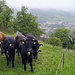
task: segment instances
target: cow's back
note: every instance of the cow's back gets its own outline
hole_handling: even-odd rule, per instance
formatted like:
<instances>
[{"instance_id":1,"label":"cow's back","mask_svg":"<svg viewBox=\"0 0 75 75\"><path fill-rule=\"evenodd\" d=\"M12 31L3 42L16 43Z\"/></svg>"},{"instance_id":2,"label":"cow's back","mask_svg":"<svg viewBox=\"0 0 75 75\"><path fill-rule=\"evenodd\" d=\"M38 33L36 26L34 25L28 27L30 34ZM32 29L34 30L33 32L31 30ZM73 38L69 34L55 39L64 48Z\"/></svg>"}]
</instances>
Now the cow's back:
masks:
<instances>
[{"instance_id":1,"label":"cow's back","mask_svg":"<svg viewBox=\"0 0 75 75\"><path fill-rule=\"evenodd\" d=\"M37 39L31 34L21 33L23 34L23 35L29 39Z\"/></svg>"},{"instance_id":2,"label":"cow's back","mask_svg":"<svg viewBox=\"0 0 75 75\"><path fill-rule=\"evenodd\" d=\"M14 43L15 42L14 37L13 37L10 35L4 37L4 41L8 41L7 42L8 43ZM5 42L5 43L6 43L6 42Z\"/></svg>"}]
</instances>

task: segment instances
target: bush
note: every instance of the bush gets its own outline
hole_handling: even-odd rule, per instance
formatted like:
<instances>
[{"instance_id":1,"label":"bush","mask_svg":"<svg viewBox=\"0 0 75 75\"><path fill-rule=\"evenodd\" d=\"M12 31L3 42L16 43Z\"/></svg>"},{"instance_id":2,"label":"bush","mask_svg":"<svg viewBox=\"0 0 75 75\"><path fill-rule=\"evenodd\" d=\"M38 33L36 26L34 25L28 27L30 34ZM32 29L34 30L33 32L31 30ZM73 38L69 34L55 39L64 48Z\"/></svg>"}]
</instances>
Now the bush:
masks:
<instances>
[{"instance_id":1,"label":"bush","mask_svg":"<svg viewBox=\"0 0 75 75\"><path fill-rule=\"evenodd\" d=\"M59 38L55 37L52 37L48 38L45 42L54 46L62 46L61 40Z\"/></svg>"},{"instance_id":2,"label":"bush","mask_svg":"<svg viewBox=\"0 0 75 75\"><path fill-rule=\"evenodd\" d=\"M72 49L74 49L75 51L75 43L73 46L72 44Z\"/></svg>"}]
</instances>

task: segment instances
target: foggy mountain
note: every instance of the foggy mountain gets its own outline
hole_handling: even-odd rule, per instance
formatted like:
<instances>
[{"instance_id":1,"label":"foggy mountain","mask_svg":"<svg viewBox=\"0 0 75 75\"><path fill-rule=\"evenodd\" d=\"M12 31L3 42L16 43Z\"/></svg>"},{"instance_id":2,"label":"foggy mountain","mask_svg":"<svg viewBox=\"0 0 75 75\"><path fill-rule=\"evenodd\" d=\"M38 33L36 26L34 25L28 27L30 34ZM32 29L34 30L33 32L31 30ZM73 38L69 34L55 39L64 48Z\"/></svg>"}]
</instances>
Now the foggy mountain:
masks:
<instances>
[{"instance_id":1,"label":"foggy mountain","mask_svg":"<svg viewBox=\"0 0 75 75\"><path fill-rule=\"evenodd\" d=\"M36 19L38 20L36 21L41 23L42 22L48 22L46 21L51 22L65 21L71 21L75 20L75 11L65 11L53 9L48 10L34 9L30 9L30 12L39 18Z\"/></svg>"},{"instance_id":2,"label":"foggy mountain","mask_svg":"<svg viewBox=\"0 0 75 75\"><path fill-rule=\"evenodd\" d=\"M66 21L74 21L75 19L75 11L66 11L53 9L46 10L40 9L29 9L27 10L35 16L37 16L37 21L38 23L49 22L53 22ZM21 11L20 10L19 8L15 8L14 11L14 12L13 16L16 17L16 15L17 11Z\"/></svg>"}]
</instances>

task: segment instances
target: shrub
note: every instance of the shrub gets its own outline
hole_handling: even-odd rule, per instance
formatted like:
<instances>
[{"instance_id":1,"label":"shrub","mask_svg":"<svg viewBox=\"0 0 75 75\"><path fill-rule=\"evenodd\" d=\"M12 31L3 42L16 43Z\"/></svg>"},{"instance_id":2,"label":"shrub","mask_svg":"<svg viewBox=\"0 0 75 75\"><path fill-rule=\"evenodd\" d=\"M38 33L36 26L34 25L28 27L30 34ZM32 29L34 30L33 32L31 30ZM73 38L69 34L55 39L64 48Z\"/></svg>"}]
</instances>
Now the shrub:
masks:
<instances>
[{"instance_id":1,"label":"shrub","mask_svg":"<svg viewBox=\"0 0 75 75\"><path fill-rule=\"evenodd\" d=\"M55 37L52 37L48 38L45 42L54 46L62 46L61 40L59 38Z\"/></svg>"},{"instance_id":2,"label":"shrub","mask_svg":"<svg viewBox=\"0 0 75 75\"><path fill-rule=\"evenodd\" d=\"M75 43L73 46L72 44L72 49L74 49L75 51Z\"/></svg>"}]
</instances>

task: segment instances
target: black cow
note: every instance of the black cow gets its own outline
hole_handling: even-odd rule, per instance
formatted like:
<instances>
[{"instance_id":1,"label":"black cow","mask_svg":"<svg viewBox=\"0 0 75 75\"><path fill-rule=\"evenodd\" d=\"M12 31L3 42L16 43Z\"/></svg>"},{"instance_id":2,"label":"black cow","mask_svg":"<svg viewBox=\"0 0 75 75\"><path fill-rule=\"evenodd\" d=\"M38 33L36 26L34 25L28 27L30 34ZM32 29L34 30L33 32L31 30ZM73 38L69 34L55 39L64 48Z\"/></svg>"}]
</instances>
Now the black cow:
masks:
<instances>
[{"instance_id":1,"label":"black cow","mask_svg":"<svg viewBox=\"0 0 75 75\"><path fill-rule=\"evenodd\" d=\"M34 42L30 39L27 38L23 35L19 35L17 36L16 37L16 42L18 46L17 46L21 55L22 59L22 64L24 65L24 69L26 72L26 64L29 63L31 68L32 73L33 72L32 61L33 48L33 46Z\"/></svg>"},{"instance_id":2,"label":"black cow","mask_svg":"<svg viewBox=\"0 0 75 75\"><path fill-rule=\"evenodd\" d=\"M29 39L33 40L34 42L33 49L33 53L34 59L37 59L38 52L41 52L41 50L39 50L39 47L44 45L43 44L39 44L38 40L31 34L22 33L23 35Z\"/></svg>"},{"instance_id":3,"label":"black cow","mask_svg":"<svg viewBox=\"0 0 75 75\"><path fill-rule=\"evenodd\" d=\"M20 44L21 40L25 40L26 38L24 35L20 34L18 35L17 35L15 39L16 41L16 47L17 51L16 51L18 54L19 57L20 49Z\"/></svg>"},{"instance_id":4,"label":"black cow","mask_svg":"<svg viewBox=\"0 0 75 75\"><path fill-rule=\"evenodd\" d=\"M39 41L35 39L34 41L33 52L34 59L37 59L38 57L37 58L38 52L41 52L41 50L38 50L40 46L43 46L43 44L39 44L38 42Z\"/></svg>"},{"instance_id":5,"label":"black cow","mask_svg":"<svg viewBox=\"0 0 75 75\"><path fill-rule=\"evenodd\" d=\"M2 51L1 52L5 54L7 62L7 66L9 66L9 62L12 61L12 67L14 67L14 62L15 50L15 41L13 37L9 35L7 36L5 36L3 41L2 44Z\"/></svg>"}]
</instances>

